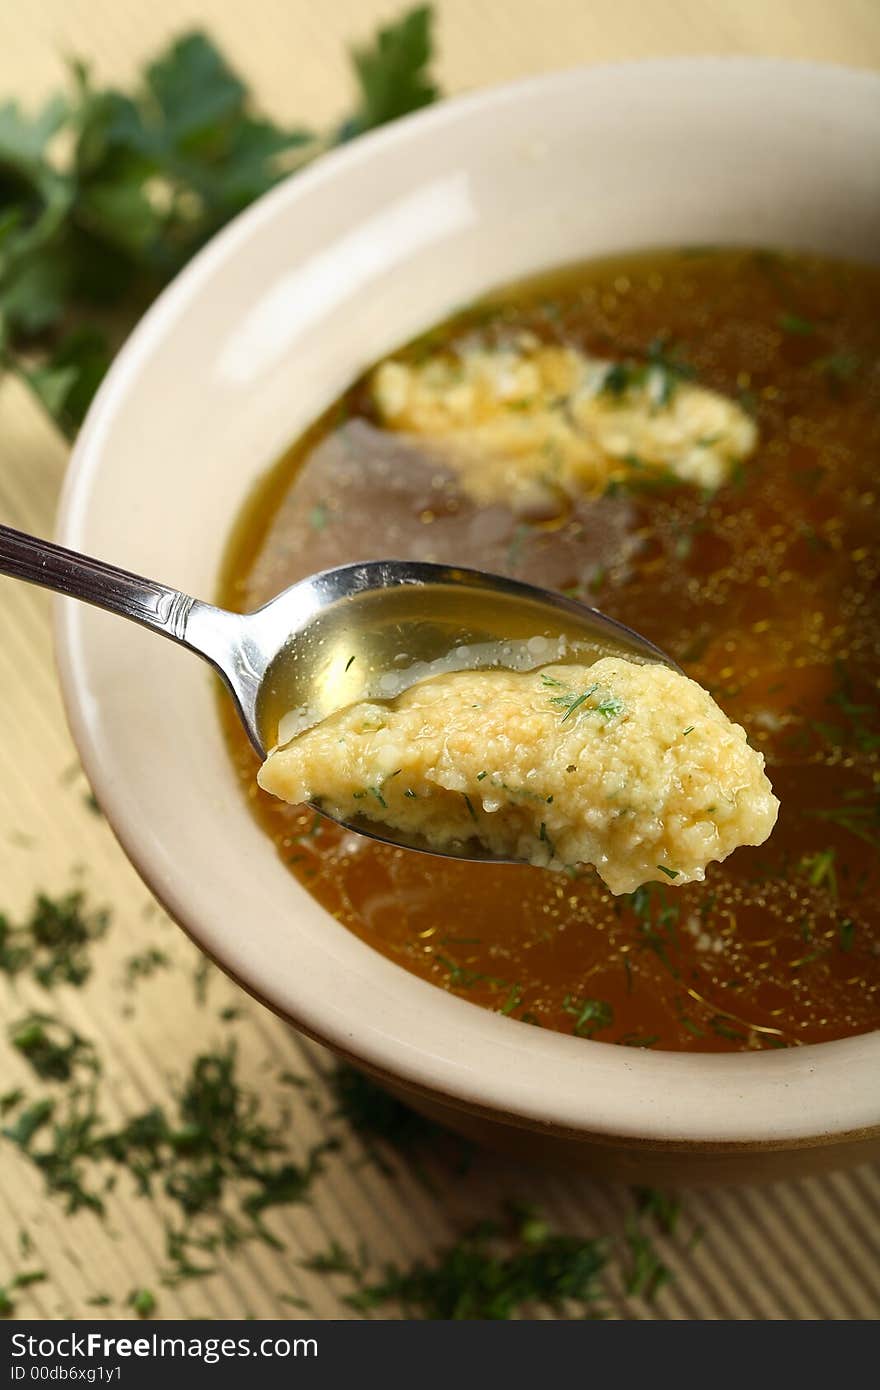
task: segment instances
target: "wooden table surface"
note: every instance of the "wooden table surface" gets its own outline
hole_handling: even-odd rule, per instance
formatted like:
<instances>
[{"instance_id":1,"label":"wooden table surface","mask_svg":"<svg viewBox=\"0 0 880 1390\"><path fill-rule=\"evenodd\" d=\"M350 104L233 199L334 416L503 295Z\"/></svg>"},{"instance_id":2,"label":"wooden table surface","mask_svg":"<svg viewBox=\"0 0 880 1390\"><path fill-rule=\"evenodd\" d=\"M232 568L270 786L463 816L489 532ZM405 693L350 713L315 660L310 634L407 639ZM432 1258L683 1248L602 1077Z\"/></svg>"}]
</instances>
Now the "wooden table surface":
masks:
<instances>
[{"instance_id":1,"label":"wooden table surface","mask_svg":"<svg viewBox=\"0 0 880 1390\"><path fill-rule=\"evenodd\" d=\"M630 1199L625 1192L574 1177L551 1176L480 1155L464 1177L437 1155L427 1157L430 1181L403 1158L377 1164L341 1121L329 1119L325 1077L333 1064L327 1054L299 1038L212 969L197 989L198 953L150 899L101 818L92 812L64 721L53 670L47 597L36 590L0 579L0 913L23 914L38 890L56 894L80 885L90 901L112 908L112 927L94 952L95 972L85 988L59 987L50 998L32 983L0 981L0 1016L4 1026L31 1009L49 1009L95 1043L105 1069L101 1104L109 1122L170 1101L192 1057L235 1037L243 1082L260 1094L269 1113L287 1110L290 1156L295 1160L329 1130L342 1139L305 1204L275 1210L266 1218L282 1249L258 1241L219 1257L215 1275L166 1288L162 1200L144 1200L124 1173L108 1198L106 1219L85 1211L70 1218L14 1146L0 1140L0 1287L19 1269L41 1267L49 1277L17 1295L17 1314L55 1318L93 1316L95 1294L111 1298L101 1315L125 1316L129 1291L147 1286L157 1293L157 1317L351 1317L342 1278L305 1272L300 1261L336 1240L349 1249L363 1242L373 1259L410 1262L449 1240L466 1222L494 1207L499 1192L538 1202L561 1230L619 1235ZM248 0L179 0L42 0L32 5L0 0L0 95L34 105L63 81L65 55L86 56L99 79L124 82L172 36L197 23L214 34L271 114L281 120L321 123L344 111L349 89L344 47L399 11L395 5L367 0ZM438 76L444 91L452 92L571 64L680 53L768 54L873 67L880 65L879 0L509 0L438 0ZM819 1180L684 1196L688 1223L704 1228L698 1245L660 1241L675 1278L652 1304L611 1291L617 1316L675 1318L876 1318L880 1312L880 1171L864 1168ZM50 534L68 449L18 384L0 381L0 521ZM127 961L156 946L173 962L134 989L124 987ZM0 1090L35 1085L25 1062L0 1039ZM285 1070L313 1078L313 1100L280 1081Z\"/></svg>"}]
</instances>

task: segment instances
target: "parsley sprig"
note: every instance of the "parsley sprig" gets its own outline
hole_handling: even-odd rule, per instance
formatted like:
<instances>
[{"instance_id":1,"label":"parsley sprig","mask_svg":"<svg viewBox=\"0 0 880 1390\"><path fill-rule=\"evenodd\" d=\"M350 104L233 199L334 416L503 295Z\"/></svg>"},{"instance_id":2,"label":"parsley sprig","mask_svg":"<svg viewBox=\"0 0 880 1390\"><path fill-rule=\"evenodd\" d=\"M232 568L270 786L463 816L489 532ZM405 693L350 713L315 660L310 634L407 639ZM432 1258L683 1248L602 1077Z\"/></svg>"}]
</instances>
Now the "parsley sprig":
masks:
<instances>
[{"instance_id":1,"label":"parsley sprig","mask_svg":"<svg viewBox=\"0 0 880 1390\"><path fill-rule=\"evenodd\" d=\"M372 41L351 51L357 95L352 114L328 131L277 125L260 113L245 85L210 38L199 30L185 34L147 65L131 91L96 85L85 63L72 63L69 90L30 116L13 103L0 106L0 366L24 380L67 435L75 433L119 343L158 292L217 230L278 181L332 146L430 103L437 94L430 77L431 15L428 7L417 7L379 31Z\"/></svg>"}]
</instances>

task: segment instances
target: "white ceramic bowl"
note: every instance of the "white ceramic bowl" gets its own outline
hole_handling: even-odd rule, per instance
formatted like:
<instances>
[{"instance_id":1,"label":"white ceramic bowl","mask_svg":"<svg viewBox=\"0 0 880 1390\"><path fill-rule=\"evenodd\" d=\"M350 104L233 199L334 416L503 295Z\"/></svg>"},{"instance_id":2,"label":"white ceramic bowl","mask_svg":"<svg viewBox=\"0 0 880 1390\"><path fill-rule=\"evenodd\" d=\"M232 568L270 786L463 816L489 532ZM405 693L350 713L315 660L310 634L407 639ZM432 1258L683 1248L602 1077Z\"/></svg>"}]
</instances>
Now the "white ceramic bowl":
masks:
<instances>
[{"instance_id":1,"label":"white ceramic bowl","mask_svg":"<svg viewBox=\"0 0 880 1390\"><path fill-rule=\"evenodd\" d=\"M560 73L444 104L336 152L265 197L208 246L153 307L120 353L79 437L64 491L60 540L203 597L212 597L230 524L253 484L288 442L371 362L481 292L527 273L610 251L689 243L737 243L808 248L869 260L880 245L880 77L837 69L771 61L703 59L644 63ZM131 860L170 912L211 956L268 1006L456 1127L528 1153L577 1161L628 1180L773 1175L859 1157L880 1144L880 1033L781 1052L714 1057L633 1050L541 1031L483 1010L417 979L378 955L333 920L286 871L242 801L221 739L209 670L181 650L103 613L60 601L57 626L59 663L73 733L97 795Z\"/></svg>"}]
</instances>

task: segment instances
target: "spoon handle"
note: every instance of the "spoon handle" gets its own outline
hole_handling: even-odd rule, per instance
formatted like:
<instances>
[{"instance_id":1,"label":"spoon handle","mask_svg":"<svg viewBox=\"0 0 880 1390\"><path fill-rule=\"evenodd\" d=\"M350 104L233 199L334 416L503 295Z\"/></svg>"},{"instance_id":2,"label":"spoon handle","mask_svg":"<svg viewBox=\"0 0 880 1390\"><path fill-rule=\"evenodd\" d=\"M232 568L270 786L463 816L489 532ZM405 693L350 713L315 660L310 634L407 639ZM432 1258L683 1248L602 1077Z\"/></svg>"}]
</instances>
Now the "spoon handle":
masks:
<instances>
[{"instance_id":1,"label":"spoon handle","mask_svg":"<svg viewBox=\"0 0 880 1390\"><path fill-rule=\"evenodd\" d=\"M184 593L101 561L0 524L0 573L27 581L67 596L79 599L135 621L179 642L184 642L188 616L196 601Z\"/></svg>"}]
</instances>

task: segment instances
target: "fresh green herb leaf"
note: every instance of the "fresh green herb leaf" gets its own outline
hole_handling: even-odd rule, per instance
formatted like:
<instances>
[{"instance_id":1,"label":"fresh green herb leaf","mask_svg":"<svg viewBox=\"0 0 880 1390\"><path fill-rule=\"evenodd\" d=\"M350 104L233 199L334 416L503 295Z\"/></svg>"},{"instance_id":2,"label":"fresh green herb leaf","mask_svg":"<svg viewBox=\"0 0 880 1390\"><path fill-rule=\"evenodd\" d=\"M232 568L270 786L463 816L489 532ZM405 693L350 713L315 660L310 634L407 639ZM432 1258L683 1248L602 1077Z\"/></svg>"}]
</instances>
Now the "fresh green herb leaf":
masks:
<instances>
[{"instance_id":1,"label":"fresh green herb leaf","mask_svg":"<svg viewBox=\"0 0 880 1390\"><path fill-rule=\"evenodd\" d=\"M30 120L11 104L0 108L0 366L19 374L66 433L76 432L117 345L150 301L204 243L232 217L285 176L333 144L425 105L437 95L428 71L431 54L431 13L422 6L380 30L375 40L352 53L358 96L356 113L328 135L278 126L258 115L246 87L211 40L200 31L183 35L147 66L130 93L95 87L84 64L73 64L72 90Z\"/></svg>"},{"instance_id":2,"label":"fresh green herb leaf","mask_svg":"<svg viewBox=\"0 0 880 1390\"><path fill-rule=\"evenodd\" d=\"M353 49L352 58L360 89L360 105L356 115L342 128L344 138L379 126L432 103L439 94L428 73L432 50L432 18L430 6L418 6L400 20L379 30L372 44Z\"/></svg>"}]
</instances>

